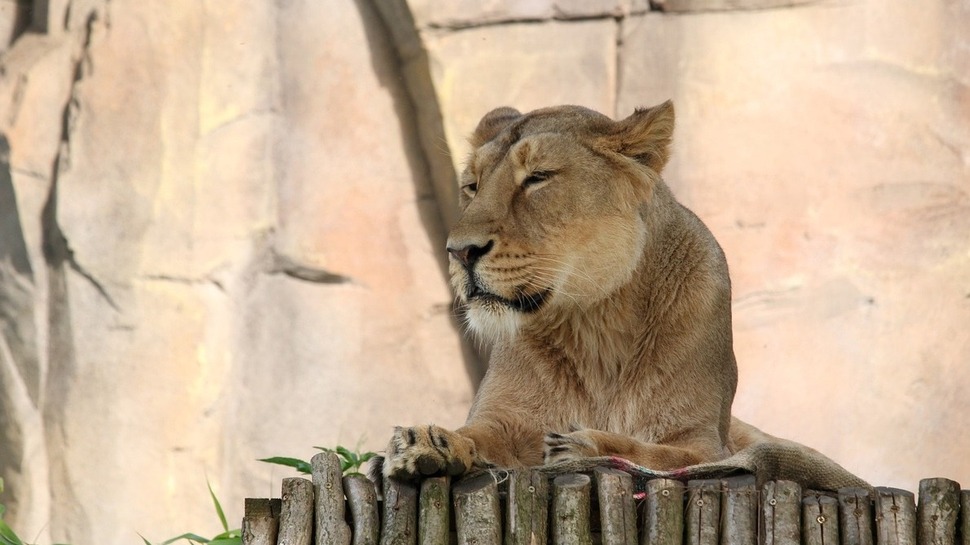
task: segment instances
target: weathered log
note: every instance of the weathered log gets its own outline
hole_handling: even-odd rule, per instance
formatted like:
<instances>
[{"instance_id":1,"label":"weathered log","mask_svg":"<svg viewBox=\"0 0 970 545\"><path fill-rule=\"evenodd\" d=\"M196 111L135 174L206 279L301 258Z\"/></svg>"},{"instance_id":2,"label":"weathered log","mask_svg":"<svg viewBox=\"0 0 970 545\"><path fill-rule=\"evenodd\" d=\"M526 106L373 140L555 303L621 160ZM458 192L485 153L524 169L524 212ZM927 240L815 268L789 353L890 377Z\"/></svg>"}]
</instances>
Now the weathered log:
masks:
<instances>
[{"instance_id":1,"label":"weathered log","mask_svg":"<svg viewBox=\"0 0 970 545\"><path fill-rule=\"evenodd\" d=\"M642 514L643 526L640 545L682 545L684 530L684 485L680 481L665 479L654 479L647 482Z\"/></svg>"},{"instance_id":2,"label":"weathered log","mask_svg":"<svg viewBox=\"0 0 970 545\"><path fill-rule=\"evenodd\" d=\"M281 507L281 499L262 499L246 498L244 504L244 515L242 523L242 544L247 545L276 545Z\"/></svg>"},{"instance_id":3,"label":"weathered log","mask_svg":"<svg viewBox=\"0 0 970 545\"><path fill-rule=\"evenodd\" d=\"M757 521L758 493L755 476L751 475L745 475L722 480L723 494L721 509L721 545L756 545L758 533Z\"/></svg>"},{"instance_id":4,"label":"weathered log","mask_svg":"<svg viewBox=\"0 0 970 545\"><path fill-rule=\"evenodd\" d=\"M570 474L556 477L552 482L553 494L553 512L552 523L553 543L563 545L590 545L592 541L589 516L590 512L590 497L591 481L588 476L579 474Z\"/></svg>"},{"instance_id":5,"label":"weathered log","mask_svg":"<svg viewBox=\"0 0 970 545\"><path fill-rule=\"evenodd\" d=\"M873 519L869 489L861 488L843 488L838 491L839 511L840 537L841 545L874 545L873 537Z\"/></svg>"},{"instance_id":6,"label":"weathered log","mask_svg":"<svg viewBox=\"0 0 970 545\"><path fill-rule=\"evenodd\" d=\"M450 477L445 476L425 479L421 484L419 499L418 540L419 545L448 545L450 530Z\"/></svg>"},{"instance_id":7,"label":"weathered log","mask_svg":"<svg viewBox=\"0 0 970 545\"><path fill-rule=\"evenodd\" d=\"M549 500L549 486L547 477L538 471L534 470L522 470L510 473L508 484L508 498L505 540L506 545L529 545L536 544L545 545L547 541L547 535Z\"/></svg>"},{"instance_id":8,"label":"weathered log","mask_svg":"<svg viewBox=\"0 0 970 545\"><path fill-rule=\"evenodd\" d=\"M318 453L311 459L312 474L315 498L315 545L350 545L351 531L345 519L345 503L342 482L342 469L340 461L335 453L327 451Z\"/></svg>"},{"instance_id":9,"label":"weathered log","mask_svg":"<svg viewBox=\"0 0 970 545\"><path fill-rule=\"evenodd\" d=\"M456 523L458 545L502 545L502 536L501 515L497 484L492 474L486 474L464 479L456 484L453 489Z\"/></svg>"},{"instance_id":10,"label":"weathered log","mask_svg":"<svg viewBox=\"0 0 970 545\"><path fill-rule=\"evenodd\" d=\"M381 545L415 545L417 537L417 528L418 490L415 485L391 478L384 478L384 488L383 519L381 538Z\"/></svg>"},{"instance_id":11,"label":"weathered log","mask_svg":"<svg viewBox=\"0 0 970 545\"><path fill-rule=\"evenodd\" d=\"M343 485L344 491L350 511L353 526L352 545L378 545L380 538L380 522L375 484L363 474L354 474L343 477Z\"/></svg>"},{"instance_id":12,"label":"weathered log","mask_svg":"<svg viewBox=\"0 0 970 545\"><path fill-rule=\"evenodd\" d=\"M764 484L762 491L762 514L759 527L760 542L766 545L800 545L801 487L796 483L789 481L773 481Z\"/></svg>"},{"instance_id":13,"label":"weathered log","mask_svg":"<svg viewBox=\"0 0 970 545\"><path fill-rule=\"evenodd\" d=\"M918 519L917 532L918 542L922 545L955 545L957 537L956 530L958 517L960 513L960 486L957 482L943 478L930 478L921 480L919 488Z\"/></svg>"},{"instance_id":14,"label":"weathered log","mask_svg":"<svg viewBox=\"0 0 970 545\"><path fill-rule=\"evenodd\" d=\"M603 545L637 545L637 527L636 514L632 486L632 478L628 473L608 468L594 468L599 509L601 533Z\"/></svg>"},{"instance_id":15,"label":"weathered log","mask_svg":"<svg viewBox=\"0 0 970 545\"><path fill-rule=\"evenodd\" d=\"M804 497L802 501L802 545L837 545L839 541L838 518L838 501L834 498L829 496L812 494Z\"/></svg>"},{"instance_id":16,"label":"weathered log","mask_svg":"<svg viewBox=\"0 0 970 545\"><path fill-rule=\"evenodd\" d=\"M962 490L960 494L961 501L960 526L961 545L970 545L970 490Z\"/></svg>"},{"instance_id":17,"label":"weathered log","mask_svg":"<svg viewBox=\"0 0 970 545\"><path fill-rule=\"evenodd\" d=\"M685 511L686 543L690 545L719 545L719 531L721 484L720 480L690 480L687 486L687 500Z\"/></svg>"},{"instance_id":18,"label":"weathered log","mask_svg":"<svg viewBox=\"0 0 970 545\"><path fill-rule=\"evenodd\" d=\"M878 486L875 490L876 495L875 502L876 540L879 545L914 545L916 541L916 523L914 495L910 492L898 489Z\"/></svg>"},{"instance_id":19,"label":"weathered log","mask_svg":"<svg viewBox=\"0 0 970 545\"><path fill-rule=\"evenodd\" d=\"M314 515L313 487L312 482L304 478L295 477L282 479L281 496L281 509L277 545L311 545L313 533Z\"/></svg>"}]
</instances>

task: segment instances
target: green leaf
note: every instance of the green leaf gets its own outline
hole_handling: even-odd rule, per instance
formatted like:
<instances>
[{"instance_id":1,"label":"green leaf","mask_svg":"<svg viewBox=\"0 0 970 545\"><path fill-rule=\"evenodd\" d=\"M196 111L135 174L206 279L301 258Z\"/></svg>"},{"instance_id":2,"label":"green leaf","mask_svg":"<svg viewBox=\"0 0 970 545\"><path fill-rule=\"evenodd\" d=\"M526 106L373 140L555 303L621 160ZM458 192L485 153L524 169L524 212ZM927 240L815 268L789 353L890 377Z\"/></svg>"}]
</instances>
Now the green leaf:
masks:
<instances>
[{"instance_id":1,"label":"green leaf","mask_svg":"<svg viewBox=\"0 0 970 545\"><path fill-rule=\"evenodd\" d=\"M352 452L351 452L346 448L341 446L337 446L335 450L345 460L353 462L355 458Z\"/></svg>"},{"instance_id":2,"label":"green leaf","mask_svg":"<svg viewBox=\"0 0 970 545\"><path fill-rule=\"evenodd\" d=\"M307 474L312 474L312 467L310 463L299 459L286 457L270 457L272 458L260 459L258 461L281 465L293 468L302 473Z\"/></svg>"},{"instance_id":3,"label":"green leaf","mask_svg":"<svg viewBox=\"0 0 970 545\"><path fill-rule=\"evenodd\" d=\"M209 545L240 545L242 542L241 536L234 536L218 539L212 539L209 543Z\"/></svg>"},{"instance_id":4,"label":"green leaf","mask_svg":"<svg viewBox=\"0 0 970 545\"><path fill-rule=\"evenodd\" d=\"M218 499L212 490L211 483L206 479L207 486L209 490L211 496L218 516L222 524L224 530L228 532L228 526L226 518L224 512Z\"/></svg>"},{"instance_id":5,"label":"green leaf","mask_svg":"<svg viewBox=\"0 0 970 545\"><path fill-rule=\"evenodd\" d=\"M318 446L314 446L313 448L321 451L328 452L333 452L333 449L332 449L325 447Z\"/></svg>"},{"instance_id":6,"label":"green leaf","mask_svg":"<svg viewBox=\"0 0 970 545\"><path fill-rule=\"evenodd\" d=\"M342 462L341 463L341 468L342 472L345 472L352 467L354 467L353 463L349 461L344 461Z\"/></svg>"},{"instance_id":7,"label":"green leaf","mask_svg":"<svg viewBox=\"0 0 970 545\"><path fill-rule=\"evenodd\" d=\"M10 528L5 525L0 528L0 544L5 545L24 545L23 543L19 538Z\"/></svg>"},{"instance_id":8,"label":"green leaf","mask_svg":"<svg viewBox=\"0 0 970 545\"><path fill-rule=\"evenodd\" d=\"M210 541L208 539L193 533L187 533L171 538L161 543L160 545L168 545L176 541L183 539L187 540L191 542L203 543L207 543Z\"/></svg>"},{"instance_id":9,"label":"green leaf","mask_svg":"<svg viewBox=\"0 0 970 545\"><path fill-rule=\"evenodd\" d=\"M216 540L236 538L241 537L241 529L235 529L233 530L229 530L225 532L215 536L210 540L214 542Z\"/></svg>"},{"instance_id":10,"label":"green leaf","mask_svg":"<svg viewBox=\"0 0 970 545\"><path fill-rule=\"evenodd\" d=\"M0 544L5 545L24 545L20 538L17 535L4 521L0 520Z\"/></svg>"},{"instance_id":11,"label":"green leaf","mask_svg":"<svg viewBox=\"0 0 970 545\"><path fill-rule=\"evenodd\" d=\"M152 545L152 543L139 533L136 532L146 545Z\"/></svg>"},{"instance_id":12,"label":"green leaf","mask_svg":"<svg viewBox=\"0 0 970 545\"><path fill-rule=\"evenodd\" d=\"M375 457L377 454L373 452L365 452L367 453L363 453L360 457L359 460L361 464L366 462Z\"/></svg>"}]
</instances>

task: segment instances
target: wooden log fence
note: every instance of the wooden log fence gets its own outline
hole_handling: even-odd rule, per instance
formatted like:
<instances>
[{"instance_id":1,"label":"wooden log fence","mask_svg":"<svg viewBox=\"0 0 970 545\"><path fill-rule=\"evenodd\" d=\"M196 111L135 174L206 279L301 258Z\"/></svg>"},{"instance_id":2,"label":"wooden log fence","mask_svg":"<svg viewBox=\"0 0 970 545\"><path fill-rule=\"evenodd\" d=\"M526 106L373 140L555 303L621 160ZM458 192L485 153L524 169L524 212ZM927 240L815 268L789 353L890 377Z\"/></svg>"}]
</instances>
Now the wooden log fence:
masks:
<instances>
[{"instance_id":1,"label":"wooden log fence","mask_svg":"<svg viewBox=\"0 0 970 545\"><path fill-rule=\"evenodd\" d=\"M886 487L841 489L837 494L805 490L790 481L772 481L758 488L752 475L686 482L658 478L646 482L641 494L635 494L631 476L623 472L604 468L585 474L569 474L548 478L537 470L486 473L453 482L448 477L430 478L416 484L386 480L380 499L373 483L361 475L342 476L337 456L324 452L313 457L313 479L283 478L281 499L246 499L242 531L243 545L542 545L546 544L595 545L970 545L970 492L952 480L937 478L920 481L918 505L912 492Z\"/></svg>"}]
</instances>

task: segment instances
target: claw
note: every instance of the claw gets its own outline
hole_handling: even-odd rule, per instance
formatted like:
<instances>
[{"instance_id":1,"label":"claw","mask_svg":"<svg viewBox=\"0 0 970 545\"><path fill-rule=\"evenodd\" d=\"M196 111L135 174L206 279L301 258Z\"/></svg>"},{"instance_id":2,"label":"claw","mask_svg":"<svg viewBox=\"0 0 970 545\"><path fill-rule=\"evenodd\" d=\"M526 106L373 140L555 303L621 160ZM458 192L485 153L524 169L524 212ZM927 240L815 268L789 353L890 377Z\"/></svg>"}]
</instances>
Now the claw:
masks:
<instances>
[{"instance_id":1,"label":"claw","mask_svg":"<svg viewBox=\"0 0 970 545\"><path fill-rule=\"evenodd\" d=\"M420 455L417 460L417 467L420 473L425 476L430 476L438 473L441 469L441 465L438 460L429 455Z\"/></svg>"},{"instance_id":2,"label":"claw","mask_svg":"<svg viewBox=\"0 0 970 545\"><path fill-rule=\"evenodd\" d=\"M464 463L459 460L455 459L450 461L447 468L447 472L449 476L457 476L465 473L467 469Z\"/></svg>"}]
</instances>

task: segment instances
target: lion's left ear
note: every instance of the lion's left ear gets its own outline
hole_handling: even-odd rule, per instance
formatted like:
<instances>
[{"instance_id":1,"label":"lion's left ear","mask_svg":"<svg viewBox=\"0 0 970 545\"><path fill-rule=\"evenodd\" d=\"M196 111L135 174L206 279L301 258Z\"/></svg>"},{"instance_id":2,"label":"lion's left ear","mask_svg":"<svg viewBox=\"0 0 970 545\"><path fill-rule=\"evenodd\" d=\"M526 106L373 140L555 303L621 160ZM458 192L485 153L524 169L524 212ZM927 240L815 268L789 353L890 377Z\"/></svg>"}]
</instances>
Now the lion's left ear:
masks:
<instances>
[{"instance_id":1,"label":"lion's left ear","mask_svg":"<svg viewBox=\"0 0 970 545\"><path fill-rule=\"evenodd\" d=\"M674 126L674 104L669 100L659 105L651 108L638 109L630 116L615 123L614 130L607 136L609 146L617 152L634 159L660 173L671 155L669 150Z\"/></svg>"}]
</instances>

